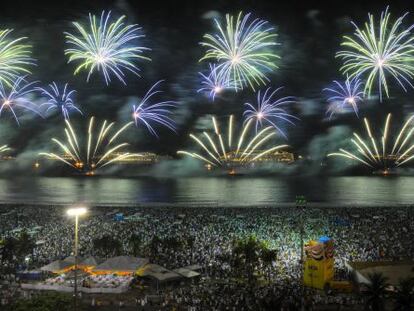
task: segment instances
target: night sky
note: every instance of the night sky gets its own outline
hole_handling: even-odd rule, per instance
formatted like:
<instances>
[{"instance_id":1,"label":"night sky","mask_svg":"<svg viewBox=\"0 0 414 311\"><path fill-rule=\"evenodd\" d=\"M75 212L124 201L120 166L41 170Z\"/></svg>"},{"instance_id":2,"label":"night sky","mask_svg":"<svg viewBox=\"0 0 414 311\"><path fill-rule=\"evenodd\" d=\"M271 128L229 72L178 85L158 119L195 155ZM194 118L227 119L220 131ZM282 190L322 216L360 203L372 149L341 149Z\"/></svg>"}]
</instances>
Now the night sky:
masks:
<instances>
[{"instance_id":1,"label":"night sky","mask_svg":"<svg viewBox=\"0 0 414 311\"><path fill-rule=\"evenodd\" d=\"M129 121L131 103L142 96L151 85L161 79L165 79L163 99L174 100L180 103L174 117L178 125L178 135L162 129L158 140L143 129L133 129L127 134L135 151L151 151L174 156L177 149L193 149L187 135L209 124L206 115L226 116L233 113L240 121L245 102L256 97L251 90L227 94L213 104L204 96L196 92L200 85L198 72L207 70L207 63L198 63L205 50L199 44L204 33L214 32L213 17L223 18L226 13L252 12L254 16L268 21L276 27L279 42L278 53L281 57L280 66L270 77L272 87L284 86L283 95L297 96L298 100L291 111L301 119L296 126L287 128L289 142L295 153L310 156L317 166L327 153L343 147L353 130L362 131L361 121L352 114L342 115L330 121L325 116L327 105L322 89L331 85L333 79L341 79L340 60L334 59L343 35L353 33L352 21L361 26L366 20L368 11L378 16L390 2L390 11L394 18L408 11L413 11L405 20L405 26L414 23L414 6L410 1L209 1L119 1L4 1L0 12L1 28L14 28L13 36L27 36L29 43L33 45L33 57L38 61L30 80L38 80L44 86L53 81L62 83L69 82L70 86L77 91L76 102L86 115L121 122ZM114 16L126 15L128 23L135 23L142 27L145 34L144 45L153 49L148 54L153 61L138 63L143 72L141 78L128 74L126 87L114 78L108 87L99 74L95 74L87 84L85 72L73 77L74 64L66 64L64 31L73 31L72 21L86 21L89 12L99 15L102 10L112 10ZM46 119L33 116L24 116L19 129L8 113L0 118L0 145L7 143L13 147L23 169L37 153L51 148L50 136L63 136L63 124L61 116L57 114ZM405 94L401 89L391 87L391 98L381 103L374 99L361 109L361 116L367 116L381 128L387 112L392 112L395 120L404 120L409 113L414 112L412 97L414 89ZM86 121L85 117L72 115L73 123Z\"/></svg>"}]
</instances>

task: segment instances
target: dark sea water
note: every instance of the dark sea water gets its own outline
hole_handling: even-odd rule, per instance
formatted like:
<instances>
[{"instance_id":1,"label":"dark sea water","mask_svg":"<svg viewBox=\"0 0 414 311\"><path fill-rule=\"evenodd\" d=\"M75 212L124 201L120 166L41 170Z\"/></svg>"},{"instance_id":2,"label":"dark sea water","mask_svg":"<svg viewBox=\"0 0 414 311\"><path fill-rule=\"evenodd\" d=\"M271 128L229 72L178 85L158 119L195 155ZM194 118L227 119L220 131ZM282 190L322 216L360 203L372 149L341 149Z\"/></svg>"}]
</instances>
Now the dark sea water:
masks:
<instances>
[{"instance_id":1,"label":"dark sea water","mask_svg":"<svg viewBox=\"0 0 414 311\"><path fill-rule=\"evenodd\" d=\"M4 179L0 179L0 203L57 204L71 204L84 202L93 205L145 205L163 203L167 203L179 205L208 205L239 206L276 205L294 203L296 195L305 195L309 202L322 203L335 206L352 205L406 205L414 203L414 177L391 176L385 177L380 176L358 177L325 177L303 178L269 177L256 177L237 176L233 177L181 178L162 179L150 178L106 178L100 177L56 178L40 177Z\"/></svg>"}]
</instances>

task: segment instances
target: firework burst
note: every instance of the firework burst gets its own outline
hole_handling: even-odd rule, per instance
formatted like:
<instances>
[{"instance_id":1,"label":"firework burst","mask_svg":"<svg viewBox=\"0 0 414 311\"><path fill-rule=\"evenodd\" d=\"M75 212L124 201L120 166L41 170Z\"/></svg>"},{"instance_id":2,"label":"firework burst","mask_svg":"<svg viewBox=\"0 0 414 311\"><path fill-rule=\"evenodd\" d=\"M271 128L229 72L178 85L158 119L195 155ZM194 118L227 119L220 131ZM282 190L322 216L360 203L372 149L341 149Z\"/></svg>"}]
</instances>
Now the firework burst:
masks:
<instances>
[{"instance_id":1,"label":"firework burst","mask_svg":"<svg viewBox=\"0 0 414 311\"><path fill-rule=\"evenodd\" d=\"M262 93L259 89L257 96L257 105L255 106L250 103L245 103L246 109L244 112L245 122L252 120L255 122L256 134L259 129L266 125L269 125L275 128L282 136L287 137L283 130L279 126L277 121L282 121L294 125L293 120L298 120L298 118L288 113L284 108L287 105L295 103L294 97L284 97L275 99L275 94L283 88L279 88L273 91L269 87Z\"/></svg>"},{"instance_id":2,"label":"firework burst","mask_svg":"<svg viewBox=\"0 0 414 311\"><path fill-rule=\"evenodd\" d=\"M31 101L27 96L35 92L34 86L37 82L26 83L25 79L25 75L17 79L10 88L6 88L0 80L0 117L4 111L7 110L11 113L17 124L20 125L20 123L17 114L17 109L28 110L35 113L40 115L37 105Z\"/></svg>"},{"instance_id":3,"label":"firework burst","mask_svg":"<svg viewBox=\"0 0 414 311\"><path fill-rule=\"evenodd\" d=\"M4 146L0 146L0 156L4 153L11 150L12 149L7 146L9 145L2 145Z\"/></svg>"},{"instance_id":4,"label":"firework burst","mask_svg":"<svg viewBox=\"0 0 414 311\"><path fill-rule=\"evenodd\" d=\"M139 68L134 64L137 59L151 60L147 57L141 54L149 48L136 45L136 41L145 36L140 33L141 28L136 25L124 25L125 16L121 17L114 22L110 21L111 12L106 13L103 11L99 19L94 15L89 14L89 29L85 28L80 24L76 22L72 22L78 32L77 35L66 33L67 43L73 47L65 49L65 54L69 56L68 62L74 62L79 63L74 72L74 75L83 70L88 71L87 82L95 70L103 73L107 86L111 80L111 75L116 76L122 83L126 84L125 79L125 70L139 76Z\"/></svg>"},{"instance_id":5,"label":"firework burst","mask_svg":"<svg viewBox=\"0 0 414 311\"><path fill-rule=\"evenodd\" d=\"M230 168L236 166L242 166L252 163L270 153L287 147L287 145L280 145L271 147L264 150L258 150L262 147L276 134L270 126L263 129L254 135L252 139L248 140L245 136L249 135L249 131L252 121L250 119L243 127L237 140L233 142L234 130L234 117L231 115L228 122L228 130L227 137L220 130L219 125L214 117L212 119L215 133L215 136L203 131L204 140L192 134L190 136L204 151L204 155L199 153L183 151L179 151L176 153L187 155L204 162L205 164L217 167L226 167Z\"/></svg>"},{"instance_id":6,"label":"firework burst","mask_svg":"<svg viewBox=\"0 0 414 311\"><path fill-rule=\"evenodd\" d=\"M341 69L344 73L349 73L351 77L359 76L364 79L365 84L364 95L371 96L373 86L376 80L378 85L380 99L382 102L383 90L388 98L389 96L389 89L387 78L392 77L406 91L406 86L414 87L410 81L414 75L414 37L412 33L413 25L407 28L402 27L404 17L408 14L407 13L400 17L393 23L390 22L390 14L387 7L386 11L381 13L379 24L377 25L372 14L369 14L369 22L365 24L365 28L361 29L353 23L355 30L354 37L344 36L344 41L341 45L348 49L337 52L337 57L343 58L344 64Z\"/></svg>"},{"instance_id":7,"label":"firework burst","mask_svg":"<svg viewBox=\"0 0 414 311\"><path fill-rule=\"evenodd\" d=\"M75 111L81 114L83 114L79 108L74 104L73 96L76 91L68 89L68 82L62 87L64 88L59 88L57 84L54 82L49 84L49 88L35 88L42 93L41 94L47 98L46 102L41 104L40 107L46 106L46 113L53 109L57 109L61 111L62 114L65 119L69 119L69 115L70 111Z\"/></svg>"},{"instance_id":8,"label":"firework burst","mask_svg":"<svg viewBox=\"0 0 414 311\"><path fill-rule=\"evenodd\" d=\"M13 82L22 74L27 74L31 71L26 67L34 64L34 60L30 56L31 52L30 51L31 45L25 45L20 43L27 38L23 37L14 40L7 38L12 31L12 29L7 29L5 30L0 30L0 81L8 86L12 86Z\"/></svg>"},{"instance_id":9,"label":"firework burst","mask_svg":"<svg viewBox=\"0 0 414 311\"><path fill-rule=\"evenodd\" d=\"M345 158L362 163L371 168L380 168L386 171L391 168L400 166L414 159L414 144L412 144L412 136L414 132L414 115L409 118L404 124L395 139L391 142L389 136L390 128L391 114L388 114L385 123L382 136L379 143L373 136L368 119L364 118L364 122L368 138L364 140L357 133L353 133L353 138L350 140L357 151L351 152L341 148L338 152L328 154L328 157L333 156L345 157Z\"/></svg>"},{"instance_id":10,"label":"firework burst","mask_svg":"<svg viewBox=\"0 0 414 311\"><path fill-rule=\"evenodd\" d=\"M214 101L216 96L221 93L227 89L234 89L235 86L233 82L222 75L218 74L217 68L215 64L209 64L210 70L208 75L202 74L204 73L199 73L202 78L202 87L197 91L198 93L202 92L207 94L212 101Z\"/></svg>"},{"instance_id":11,"label":"firework burst","mask_svg":"<svg viewBox=\"0 0 414 311\"><path fill-rule=\"evenodd\" d=\"M275 61L280 57L273 52L273 48L279 44L274 41L278 34L274 34L274 28L270 27L267 22L259 19L249 20L251 13L244 15L240 12L236 18L230 15L226 14L226 26L221 25L216 19L215 21L218 33L204 35L204 41L199 44L207 48L206 54L202 57L200 61L207 60L212 60L218 63L217 68L219 76L233 82L235 90L248 86L254 90L256 86L267 83L269 80L265 73L270 72L277 68Z\"/></svg>"},{"instance_id":12,"label":"firework burst","mask_svg":"<svg viewBox=\"0 0 414 311\"><path fill-rule=\"evenodd\" d=\"M170 116L172 113L171 109L177 106L177 102L171 101L166 101L151 103L151 101L155 95L163 92L156 89L164 80L160 80L153 85L148 91L143 98L139 104L132 106L134 123L137 127L141 123L145 125L145 126L151 134L158 137L157 133L153 126L153 123L166 127L171 130L175 132L175 123Z\"/></svg>"},{"instance_id":13,"label":"firework burst","mask_svg":"<svg viewBox=\"0 0 414 311\"><path fill-rule=\"evenodd\" d=\"M114 133L113 129L115 122L109 123L105 120L101 126L99 132L94 133L95 125L94 117L92 117L89 122L86 141L83 148L80 143L79 139L75 130L72 126L69 120L65 120L66 126L64 131L66 136L66 144L55 138L51 139L59 148L60 154L51 152L49 153L39 153L49 159L59 161L79 171L85 171L91 173L98 169L138 155L124 150L129 145L126 143L115 143L117 139L133 122L129 122Z\"/></svg>"},{"instance_id":14,"label":"firework burst","mask_svg":"<svg viewBox=\"0 0 414 311\"><path fill-rule=\"evenodd\" d=\"M347 78L344 82L333 81L335 87L331 88L326 88L322 90L325 91L329 94L328 102L329 106L327 110L327 114L329 114L330 119L335 113L347 111L351 108L355 113L358 117L358 106L363 100L362 82L356 77L351 79Z\"/></svg>"}]
</instances>

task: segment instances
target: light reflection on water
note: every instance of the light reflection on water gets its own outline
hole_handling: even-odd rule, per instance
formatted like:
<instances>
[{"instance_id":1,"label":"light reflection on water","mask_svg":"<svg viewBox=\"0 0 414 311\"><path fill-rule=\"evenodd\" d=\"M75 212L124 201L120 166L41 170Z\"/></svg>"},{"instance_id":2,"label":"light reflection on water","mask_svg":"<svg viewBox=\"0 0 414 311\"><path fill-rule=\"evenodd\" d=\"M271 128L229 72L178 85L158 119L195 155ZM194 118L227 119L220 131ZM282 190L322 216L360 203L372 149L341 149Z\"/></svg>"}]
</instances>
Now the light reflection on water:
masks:
<instances>
[{"instance_id":1,"label":"light reflection on water","mask_svg":"<svg viewBox=\"0 0 414 311\"><path fill-rule=\"evenodd\" d=\"M99 205L133 205L155 203L238 205L272 205L294 202L296 194L305 195L310 202L321 202L333 205L343 205L412 204L414 200L414 177L383 177L379 176L365 177L324 177L302 178L270 177L238 177L178 178L165 179L145 178L137 178L133 179L119 178L88 177L82 178L50 178L46 177L26 178L0 179L0 203L33 203L56 204L70 204L80 202Z\"/></svg>"}]
</instances>

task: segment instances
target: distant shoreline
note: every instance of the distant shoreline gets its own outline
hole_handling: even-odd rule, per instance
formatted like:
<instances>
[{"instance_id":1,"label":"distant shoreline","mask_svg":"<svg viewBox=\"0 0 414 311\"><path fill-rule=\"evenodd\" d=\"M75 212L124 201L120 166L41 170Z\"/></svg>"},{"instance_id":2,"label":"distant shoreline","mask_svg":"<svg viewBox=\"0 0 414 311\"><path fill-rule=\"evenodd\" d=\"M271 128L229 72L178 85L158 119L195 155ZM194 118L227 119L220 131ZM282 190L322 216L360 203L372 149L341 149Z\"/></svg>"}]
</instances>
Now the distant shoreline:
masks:
<instances>
[{"instance_id":1,"label":"distant shoreline","mask_svg":"<svg viewBox=\"0 0 414 311\"><path fill-rule=\"evenodd\" d=\"M253 205L251 204L239 204L217 203L205 203L201 202L187 203L150 202L137 204L138 203L108 203L104 204L100 203L86 202L59 203L47 202L38 202L34 203L24 202L0 202L0 211L5 208L18 207L66 207L76 205L87 206L93 208L172 208L170 209L179 208L224 208L233 209L244 208L248 209L253 208L267 209L290 208L295 208L298 206L294 203L277 203L271 204L261 203ZM334 204L326 202L308 202L305 208L324 208L328 209L343 208L387 208L385 207L394 208L414 208L414 204L398 204L378 203L366 204L364 203Z\"/></svg>"}]
</instances>

